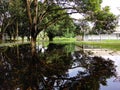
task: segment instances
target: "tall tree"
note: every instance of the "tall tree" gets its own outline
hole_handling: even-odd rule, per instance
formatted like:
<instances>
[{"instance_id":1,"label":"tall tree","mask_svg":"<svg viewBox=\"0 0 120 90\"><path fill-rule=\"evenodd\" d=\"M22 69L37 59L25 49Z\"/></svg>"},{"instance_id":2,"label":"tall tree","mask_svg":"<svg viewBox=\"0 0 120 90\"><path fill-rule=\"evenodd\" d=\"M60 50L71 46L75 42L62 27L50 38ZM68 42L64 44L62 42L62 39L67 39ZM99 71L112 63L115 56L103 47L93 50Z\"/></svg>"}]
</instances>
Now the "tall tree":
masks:
<instances>
[{"instance_id":1,"label":"tall tree","mask_svg":"<svg viewBox=\"0 0 120 90\"><path fill-rule=\"evenodd\" d=\"M74 37L75 35L74 34L76 26L75 26L73 21L72 18L71 19L69 15L67 15L63 17L65 18L61 20L60 20L53 25L52 25L48 27L47 27L46 31L50 41L52 41L55 36L59 36L70 37ZM63 13L64 13L64 12L63 11Z\"/></svg>"},{"instance_id":2,"label":"tall tree","mask_svg":"<svg viewBox=\"0 0 120 90\"><path fill-rule=\"evenodd\" d=\"M29 21L30 25L31 39L31 44L33 49L35 46L36 38L39 32L44 29L44 30L49 26L53 24L58 21L60 20L58 19L64 19L64 17L63 16L67 14L78 13L87 13L85 14L89 13L86 11L94 11L97 9L101 8L100 7L101 0L97 1L99 0L64 0L65 1L59 0L39 0L41 1L35 0L26 0L26 5ZM51 15L51 13L54 13L58 11L62 11L60 10L64 10L68 11L63 14L57 14ZM61 7L55 8L50 6L56 6L54 5L58 5ZM51 19L47 18L45 22L45 19L46 17L50 17L49 16L53 18ZM94 6L95 7L97 7L95 10L94 10ZM44 27L43 26L44 23L45 26ZM39 29L38 26L39 25L40 28ZM92 2L94 1L94 3ZM42 28L40 27L43 27L43 28ZM45 23L46 22L48 23Z\"/></svg>"},{"instance_id":3,"label":"tall tree","mask_svg":"<svg viewBox=\"0 0 120 90\"><path fill-rule=\"evenodd\" d=\"M4 36L6 28L13 22L10 18L10 15L8 10L9 4L8 0L0 0L0 30L1 28L0 33L0 40L4 41Z\"/></svg>"},{"instance_id":4,"label":"tall tree","mask_svg":"<svg viewBox=\"0 0 120 90\"><path fill-rule=\"evenodd\" d=\"M14 32L13 34L14 40L17 36L18 38L19 25L23 20L22 21L23 17L24 15L25 17L24 13L25 15L25 9L23 8L24 4L21 0L11 0L10 3L9 8L9 12L11 16L11 19L15 20L14 21L12 25L10 26L14 25Z\"/></svg>"},{"instance_id":5,"label":"tall tree","mask_svg":"<svg viewBox=\"0 0 120 90\"><path fill-rule=\"evenodd\" d=\"M18 38L18 28L19 24L22 20L23 15L25 14L24 11L25 11L23 7L24 4L23 3L21 0L1 0L0 14L1 30L2 37L0 38L3 38L5 32L6 33L11 37L12 36L13 36L15 40L16 35Z\"/></svg>"},{"instance_id":6,"label":"tall tree","mask_svg":"<svg viewBox=\"0 0 120 90\"><path fill-rule=\"evenodd\" d=\"M35 46L37 34L37 23L38 17L37 19L38 15L38 0L26 0L26 6L29 20L29 26L31 34L31 43L32 51L35 52ZM33 11L32 9L33 13L33 15L31 11L31 5L32 7Z\"/></svg>"}]
</instances>

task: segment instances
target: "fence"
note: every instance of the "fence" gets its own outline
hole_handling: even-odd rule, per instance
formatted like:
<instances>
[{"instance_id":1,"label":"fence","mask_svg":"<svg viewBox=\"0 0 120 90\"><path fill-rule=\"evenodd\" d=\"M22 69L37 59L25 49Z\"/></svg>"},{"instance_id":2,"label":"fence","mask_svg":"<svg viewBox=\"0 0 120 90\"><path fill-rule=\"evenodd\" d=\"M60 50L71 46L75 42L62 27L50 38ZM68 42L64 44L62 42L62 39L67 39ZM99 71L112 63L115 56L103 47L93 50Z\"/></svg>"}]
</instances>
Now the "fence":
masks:
<instances>
[{"instance_id":1,"label":"fence","mask_svg":"<svg viewBox=\"0 0 120 90\"><path fill-rule=\"evenodd\" d=\"M102 34L100 35L84 35L83 40L87 41L91 41L102 40L110 40L108 39L119 40L120 38L120 34ZM79 40L77 41L82 40L80 36L77 36L76 39Z\"/></svg>"}]
</instances>

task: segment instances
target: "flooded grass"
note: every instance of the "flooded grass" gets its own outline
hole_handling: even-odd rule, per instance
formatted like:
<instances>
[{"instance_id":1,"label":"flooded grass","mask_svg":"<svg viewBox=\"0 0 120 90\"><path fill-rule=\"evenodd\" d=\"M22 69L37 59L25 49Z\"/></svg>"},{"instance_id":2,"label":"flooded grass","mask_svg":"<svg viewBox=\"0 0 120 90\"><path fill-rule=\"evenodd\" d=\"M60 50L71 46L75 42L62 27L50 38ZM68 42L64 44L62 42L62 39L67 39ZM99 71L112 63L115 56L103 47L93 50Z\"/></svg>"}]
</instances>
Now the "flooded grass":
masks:
<instances>
[{"instance_id":1,"label":"flooded grass","mask_svg":"<svg viewBox=\"0 0 120 90\"><path fill-rule=\"evenodd\" d=\"M51 42L49 43L54 43L58 44L56 43L61 44L74 43L78 45L83 45L81 44L96 46L94 47L99 47L109 49L120 51L120 40L109 40L95 41L76 41L76 39L74 38L67 38L61 37L63 38L58 37L54 38L55 39ZM15 46L16 45L30 43L28 42L23 42L25 43L19 42L14 42L10 43L2 43L1 42L0 47L5 46ZM41 42L36 42L39 43Z\"/></svg>"},{"instance_id":2,"label":"flooded grass","mask_svg":"<svg viewBox=\"0 0 120 90\"><path fill-rule=\"evenodd\" d=\"M99 47L109 49L120 51L120 40L109 40L95 41L76 41L75 38L54 38L54 41L52 42L57 43L74 43L78 45L83 45L81 44L96 46L94 47Z\"/></svg>"},{"instance_id":3,"label":"flooded grass","mask_svg":"<svg viewBox=\"0 0 120 90\"><path fill-rule=\"evenodd\" d=\"M29 42L14 42L10 43L12 42L8 42L6 43L2 43L1 42L0 47L7 46L11 46L9 47L14 46L24 44L31 43Z\"/></svg>"},{"instance_id":4,"label":"flooded grass","mask_svg":"<svg viewBox=\"0 0 120 90\"><path fill-rule=\"evenodd\" d=\"M120 51L120 40L104 40L102 41L87 41L77 42L77 44L85 44L99 47L109 49Z\"/></svg>"}]
</instances>

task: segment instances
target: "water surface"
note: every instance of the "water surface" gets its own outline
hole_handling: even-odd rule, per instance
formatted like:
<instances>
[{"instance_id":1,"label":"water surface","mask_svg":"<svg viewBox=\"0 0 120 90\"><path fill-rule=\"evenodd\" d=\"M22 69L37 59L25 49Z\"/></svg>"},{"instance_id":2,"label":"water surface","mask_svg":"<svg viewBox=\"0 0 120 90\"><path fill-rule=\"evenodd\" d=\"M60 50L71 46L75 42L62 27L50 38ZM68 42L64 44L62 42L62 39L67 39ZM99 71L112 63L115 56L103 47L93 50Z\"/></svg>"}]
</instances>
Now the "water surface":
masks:
<instances>
[{"instance_id":1,"label":"water surface","mask_svg":"<svg viewBox=\"0 0 120 90\"><path fill-rule=\"evenodd\" d=\"M0 50L0 90L118 90L120 89L119 85L120 83L116 78L118 71L119 67L116 67L116 65L119 65L118 63L116 64L116 59L112 58L108 59L108 57L105 57L91 56L89 52L85 52L83 49L83 46L76 46L80 48L78 49L77 47L77 50L75 44L54 44L52 43L47 46L39 45L37 45L35 54L34 55L31 53L31 49L29 44L16 46L14 47L1 47Z\"/></svg>"}]
</instances>

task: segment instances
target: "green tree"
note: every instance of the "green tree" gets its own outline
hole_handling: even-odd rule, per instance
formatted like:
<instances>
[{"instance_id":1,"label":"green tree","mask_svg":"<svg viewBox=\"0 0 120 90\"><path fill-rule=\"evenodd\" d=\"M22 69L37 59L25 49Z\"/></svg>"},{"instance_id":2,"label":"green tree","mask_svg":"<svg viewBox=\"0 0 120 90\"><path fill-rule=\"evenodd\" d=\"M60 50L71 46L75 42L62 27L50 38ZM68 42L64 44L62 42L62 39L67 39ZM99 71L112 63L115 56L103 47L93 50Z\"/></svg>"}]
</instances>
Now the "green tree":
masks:
<instances>
[{"instance_id":1,"label":"green tree","mask_svg":"<svg viewBox=\"0 0 120 90\"><path fill-rule=\"evenodd\" d=\"M16 36L17 38L18 36L19 26L20 22L24 21L23 20L24 15L25 17L25 10L23 6L24 6L23 2L20 0L1 0L1 1L0 5L1 3L0 11L1 15L0 13L1 17L0 15L1 27L2 38L1 36L2 39L4 37L4 33L7 33L9 36L11 40L11 37L13 37L15 41Z\"/></svg>"},{"instance_id":2,"label":"green tree","mask_svg":"<svg viewBox=\"0 0 120 90\"><path fill-rule=\"evenodd\" d=\"M90 26L87 20L85 19L79 19L77 23L76 24L76 30L75 31L76 35L81 35L82 37L82 41L84 39L84 35L89 33L90 29Z\"/></svg>"},{"instance_id":3,"label":"green tree","mask_svg":"<svg viewBox=\"0 0 120 90\"><path fill-rule=\"evenodd\" d=\"M63 1L59 0L53 1L55 0L45 0L37 2L39 1L37 0L26 0L26 7L28 15L30 25L31 39L31 44L33 49L35 46L36 38L40 31L45 30L46 30L47 27L53 24L61 19L64 19L64 15L78 12L81 13L86 13L87 15L87 11L92 11L94 7L98 7L94 10L101 8L100 7L101 0L97 1L99 0L94 0L95 3L91 3L93 2L93 0L87 1L89 0L84 1L86 0L69 0L69 1L67 0ZM67 14L66 12L63 14L52 14L51 16L51 13L55 13L59 11L63 11L61 10L67 10ZM55 6L53 5L58 5L61 7L55 8L50 6ZM47 17L49 16L53 18L46 18ZM42 23L43 24L45 25L43 29L43 27ZM40 5L38 4L39 2L40 4ZM45 19L47 20L45 22ZM70 3L75 3L73 4ZM88 7L93 7L91 8ZM48 23L44 23L46 22L47 22ZM40 28L37 27L39 26ZM42 30L41 28L42 26ZM69 12L70 11L72 12ZM33 50L34 52L34 49Z\"/></svg>"},{"instance_id":4,"label":"green tree","mask_svg":"<svg viewBox=\"0 0 120 90\"><path fill-rule=\"evenodd\" d=\"M8 10L9 4L8 0L1 0L0 3L0 30L1 28L0 33L0 40L3 41L4 41L5 38L4 37L5 31L8 26L13 22L10 18L10 15Z\"/></svg>"},{"instance_id":5,"label":"green tree","mask_svg":"<svg viewBox=\"0 0 120 90\"><path fill-rule=\"evenodd\" d=\"M10 3L9 8L9 12L11 16L11 19L15 20L14 21L12 25L14 25L14 32L13 33L14 41L17 36L18 38L19 30L19 24L23 21L25 20L22 20L26 18L22 18L26 15L24 15L25 13L25 9L23 8L24 4L21 0L11 0Z\"/></svg>"},{"instance_id":6,"label":"green tree","mask_svg":"<svg viewBox=\"0 0 120 90\"><path fill-rule=\"evenodd\" d=\"M75 33L76 26L75 26L73 21L69 16L65 16L67 17L63 20L59 20L59 22L55 23L57 24L52 25L46 29L46 31L51 42L55 36L59 36L70 37L68 38L73 37L75 36L74 31Z\"/></svg>"},{"instance_id":7,"label":"green tree","mask_svg":"<svg viewBox=\"0 0 120 90\"><path fill-rule=\"evenodd\" d=\"M11 17L15 16L14 20L12 17L12 21L15 21L16 26L15 33L16 31L16 35L14 36L18 36L18 29L19 23L17 22L20 22L21 24L20 18L24 11L27 10L28 17L29 23L29 27L30 31L29 31L31 34L31 43L32 47L35 47L36 38L40 31L44 30L51 25L55 24L55 23L61 19L64 19L66 15L67 14L78 13L76 12L80 13L85 14L87 15L89 11L95 11L100 9L100 5L102 1L103 0L68 0L70 1L66 0L64 2L60 0L55 0L57 1L51 0L39 0L41 1L36 0L9 0L11 1L6 3L11 3L10 6L11 6L10 9L10 13ZM22 9L24 8L24 4L26 4L26 9ZM64 9L67 12L65 12L61 14L61 11L62 13ZM21 4L22 1L25 2ZM69 32L69 31L67 28L66 30ZM7 7L6 9L8 10ZM58 6L59 4L59 8Z\"/></svg>"},{"instance_id":8,"label":"green tree","mask_svg":"<svg viewBox=\"0 0 120 90\"><path fill-rule=\"evenodd\" d=\"M14 36L18 36L18 31L19 23L23 23L21 17L22 14L24 17L23 12L26 11L27 11L27 15L29 23L29 30L31 38L31 44L33 51L35 50L35 46L36 40L37 35L42 31L47 29L50 26L57 23L60 20L64 20L68 14L76 13L85 14L83 15L87 15L91 14L88 12L94 12L100 9L101 0L67 0L63 1L59 0L53 1L55 0L43 0L37 1L39 0L10 0L11 1L5 3L9 3L8 4L7 8L8 7L11 9L6 8L8 13L9 13L11 17L10 18L11 23L13 23L14 20L15 29L16 35ZM71 32L71 30L67 28L68 29L63 29L68 31L66 32ZM10 26L9 25L4 23L4 25ZM6 12L5 10L3 14L7 13ZM68 33L64 35L67 35L68 37ZM9 21L7 20L6 20L4 21ZM2 30L4 31L3 28ZM4 1L6 0L2 0ZM10 8L9 6L10 4ZM25 12L24 14L26 14ZM3 21L2 22L3 24ZM5 30L5 27L4 28Z\"/></svg>"},{"instance_id":9,"label":"green tree","mask_svg":"<svg viewBox=\"0 0 120 90\"><path fill-rule=\"evenodd\" d=\"M95 20L94 18L94 24L93 31L92 32L96 34L102 34L115 32L114 31L118 23L117 16L116 16L112 13L108 10L110 10L109 7L105 7L105 8L102 9L104 10L101 10L95 13L94 16Z\"/></svg>"}]
</instances>

